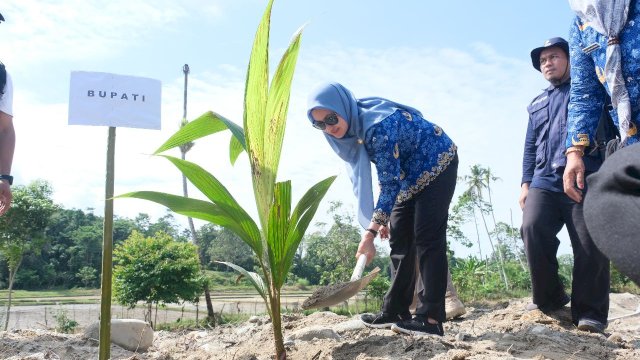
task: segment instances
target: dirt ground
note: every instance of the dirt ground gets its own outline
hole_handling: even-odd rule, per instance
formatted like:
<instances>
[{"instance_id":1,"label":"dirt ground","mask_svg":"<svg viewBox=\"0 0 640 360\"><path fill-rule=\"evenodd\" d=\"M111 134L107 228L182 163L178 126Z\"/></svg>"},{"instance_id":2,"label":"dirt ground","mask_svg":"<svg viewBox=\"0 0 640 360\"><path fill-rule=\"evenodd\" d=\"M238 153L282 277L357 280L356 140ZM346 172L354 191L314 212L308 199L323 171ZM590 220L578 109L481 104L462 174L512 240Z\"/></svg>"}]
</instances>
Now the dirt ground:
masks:
<instances>
[{"instance_id":1,"label":"dirt ground","mask_svg":"<svg viewBox=\"0 0 640 360\"><path fill-rule=\"evenodd\" d=\"M322 311L309 315L287 315L283 320L288 358L310 360L333 359L357 360L400 359L537 359L640 359L640 315L610 321L605 335L580 332L571 324L569 307L548 316L538 311L524 313L523 308L530 299L516 299L489 307L467 307L468 313L459 319L445 323L445 337L421 336L415 337L396 334L389 330L380 330L363 327L356 315L348 317ZM153 346L145 353L133 353L112 345L111 352L112 359L142 360L146 359L175 360L223 359L246 360L274 359L272 328L267 316L259 316L241 324L220 326L213 329L176 332L159 331L155 333ZM60 359L98 359L98 343L78 335L67 335L41 330L23 330L0 332L0 358L13 360ZM640 305L640 296L628 294L612 294L610 318L634 313Z\"/></svg>"}]
</instances>

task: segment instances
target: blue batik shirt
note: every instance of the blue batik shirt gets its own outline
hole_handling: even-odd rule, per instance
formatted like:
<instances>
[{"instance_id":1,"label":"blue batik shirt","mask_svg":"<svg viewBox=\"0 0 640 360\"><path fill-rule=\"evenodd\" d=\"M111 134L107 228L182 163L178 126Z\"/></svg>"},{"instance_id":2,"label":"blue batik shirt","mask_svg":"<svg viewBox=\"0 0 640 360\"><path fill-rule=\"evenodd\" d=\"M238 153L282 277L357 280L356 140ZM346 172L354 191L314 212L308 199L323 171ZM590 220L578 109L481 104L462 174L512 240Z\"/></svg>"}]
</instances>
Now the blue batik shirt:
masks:
<instances>
[{"instance_id":1,"label":"blue batik shirt","mask_svg":"<svg viewBox=\"0 0 640 360\"><path fill-rule=\"evenodd\" d=\"M605 81L604 71L606 58L607 37L599 33L587 23L583 23L577 16L575 22L571 25L569 37L571 70L571 83L570 102L568 110L568 132L566 142L566 147L595 144L595 136L598 123L605 99L605 91L610 94L610 90ZM622 66L622 70L631 105L631 120L634 126L634 131L630 133L627 141L628 145L640 142L640 135L636 132L640 124L640 10L635 1L632 1L629 10L627 24L619 35ZM615 109L610 113L615 123L618 127L618 118ZM588 47L596 48L589 52Z\"/></svg>"},{"instance_id":2,"label":"blue batik shirt","mask_svg":"<svg viewBox=\"0 0 640 360\"><path fill-rule=\"evenodd\" d=\"M443 172L454 158L457 150L456 146L440 127L424 119L418 114L402 110L398 110L368 130L365 137L365 146L370 159L376 165L380 189L380 193L375 207L372 221L385 226L388 222L393 206L411 199L422 190L441 173Z\"/></svg>"}]
</instances>

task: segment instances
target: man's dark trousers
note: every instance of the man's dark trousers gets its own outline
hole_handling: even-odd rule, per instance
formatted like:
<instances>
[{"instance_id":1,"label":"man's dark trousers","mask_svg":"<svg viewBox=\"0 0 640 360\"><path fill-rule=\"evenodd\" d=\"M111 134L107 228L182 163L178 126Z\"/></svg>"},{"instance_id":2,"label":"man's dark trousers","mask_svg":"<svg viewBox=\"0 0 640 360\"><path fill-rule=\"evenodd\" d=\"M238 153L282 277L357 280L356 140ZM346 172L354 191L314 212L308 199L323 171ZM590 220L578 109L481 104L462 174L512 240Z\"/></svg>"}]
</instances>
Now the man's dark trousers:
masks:
<instances>
[{"instance_id":1,"label":"man's dark trousers","mask_svg":"<svg viewBox=\"0 0 640 360\"><path fill-rule=\"evenodd\" d=\"M560 243L556 236L565 224L572 244L574 259L571 304L572 320L576 325L581 318L589 318L606 324L609 307L610 273L608 259L600 252L591 239L584 221L582 203L576 203L563 193L536 188L531 188L528 193L523 212L523 224L521 229L531 273L533 301L541 309L553 307L566 295L558 274L557 250Z\"/></svg>"}]
</instances>

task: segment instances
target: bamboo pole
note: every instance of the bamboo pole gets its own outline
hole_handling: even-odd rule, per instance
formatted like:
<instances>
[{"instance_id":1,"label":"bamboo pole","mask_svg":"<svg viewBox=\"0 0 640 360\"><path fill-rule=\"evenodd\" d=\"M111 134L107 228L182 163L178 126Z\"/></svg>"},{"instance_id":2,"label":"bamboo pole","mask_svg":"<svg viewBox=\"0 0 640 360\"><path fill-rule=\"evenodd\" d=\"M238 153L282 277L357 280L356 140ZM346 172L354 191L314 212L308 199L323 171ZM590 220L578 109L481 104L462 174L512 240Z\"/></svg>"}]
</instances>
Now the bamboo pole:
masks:
<instances>
[{"instance_id":1,"label":"bamboo pole","mask_svg":"<svg viewBox=\"0 0 640 360\"><path fill-rule=\"evenodd\" d=\"M114 163L116 127L109 127L107 151L106 181L105 192L105 203L104 216L103 239L102 275L101 290L101 308L100 321L99 344L99 360L110 360L110 354L111 306L112 284L112 263L113 241L113 206L114 184Z\"/></svg>"}]
</instances>

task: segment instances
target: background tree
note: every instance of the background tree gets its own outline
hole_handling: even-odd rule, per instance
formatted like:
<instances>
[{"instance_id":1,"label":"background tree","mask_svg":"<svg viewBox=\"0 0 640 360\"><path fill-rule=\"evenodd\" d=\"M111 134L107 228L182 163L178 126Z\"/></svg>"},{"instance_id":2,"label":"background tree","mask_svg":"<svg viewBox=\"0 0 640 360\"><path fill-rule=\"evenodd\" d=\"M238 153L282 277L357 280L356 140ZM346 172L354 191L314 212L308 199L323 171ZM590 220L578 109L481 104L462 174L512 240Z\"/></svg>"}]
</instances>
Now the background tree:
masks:
<instances>
[{"instance_id":1,"label":"background tree","mask_svg":"<svg viewBox=\"0 0 640 360\"><path fill-rule=\"evenodd\" d=\"M217 237L218 237L221 231L221 228L211 223L207 223L202 226L197 230L196 243L198 250L199 256L202 266L208 269L214 269L213 261L209 254L209 249L214 246L215 246Z\"/></svg>"},{"instance_id":2,"label":"background tree","mask_svg":"<svg viewBox=\"0 0 640 360\"><path fill-rule=\"evenodd\" d=\"M360 238L360 226L355 224L353 216L343 211L342 202L338 201L332 201L330 207L329 212L333 221L329 224L321 223L316 224L320 229L329 225L329 230L325 232L317 231L305 237L295 257L292 272L296 277L307 279L311 285L325 285L349 281L356 262L355 255ZM381 277L389 276L390 261L387 252L376 244L377 251L376 256L369 267L373 268L377 266L381 268Z\"/></svg>"},{"instance_id":3,"label":"background tree","mask_svg":"<svg viewBox=\"0 0 640 360\"><path fill-rule=\"evenodd\" d=\"M6 260L9 272L8 287L9 291L4 330L7 331L10 314L13 284L25 253L30 252L39 252L45 241L45 230L53 213L57 207L51 198L52 189L49 183L43 180L37 180L26 186L14 186L13 191L13 201L12 206L6 214L0 218L0 252Z\"/></svg>"},{"instance_id":4,"label":"background tree","mask_svg":"<svg viewBox=\"0 0 640 360\"><path fill-rule=\"evenodd\" d=\"M138 214L135 219L136 230L137 230L146 236L153 236L159 232L163 232L169 235L176 241L186 242L188 238L177 224L174 215L168 209L167 212L155 222L153 222L149 215L145 213Z\"/></svg>"},{"instance_id":5,"label":"background tree","mask_svg":"<svg viewBox=\"0 0 640 360\"><path fill-rule=\"evenodd\" d=\"M146 237L140 233L134 231L127 240L116 247L114 251L114 296L119 303L133 308L140 300L147 304L147 319L152 325L156 322L151 320L152 306L160 304L177 303L186 301L195 302L203 290L203 279L201 275L196 246L190 243L176 242L168 234L160 232L152 237Z\"/></svg>"},{"instance_id":6,"label":"background tree","mask_svg":"<svg viewBox=\"0 0 640 360\"><path fill-rule=\"evenodd\" d=\"M214 243L206 251L208 257L212 262L221 261L230 262L244 268L253 270L258 263L256 257L249 246L244 242L234 233L227 229L222 228L219 232ZM217 263L213 263L213 267L215 270L226 271L232 270L227 266Z\"/></svg>"},{"instance_id":7,"label":"background tree","mask_svg":"<svg viewBox=\"0 0 640 360\"><path fill-rule=\"evenodd\" d=\"M332 217L333 222L326 234L316 233L305 238L304 243L305 254L303 255L302 262L307 266L315 269L316 274L308 274L313 277L309 280L311 284L319 284L324 285L347 281L350 279L356 261L355 256L361 236L359 227L353 225L354 220L353 216L347 215L342 212L342 203L338 201L331 203L329 211Z\"/></svg>"},{"instance_id":8,"label":"background tree","mask_svg":"<svg viewBox=\"0 0 640 360\"><path fill-rule=\"evenodd\" d=\"M92 268L96 270L101 269L103 230L102 229L103 225L94 221L92 224L80 226L68 234L72 244L66 249L68 256L68 271L72 274L78 275L83 268Z\"/></svg>"},{"instance_id":9,"label":"background tree","mask_svg":"<svg viewBox=\"0 0 640 360\"><path fill-rule=\"evenodd\" d=\"M181 128L188 124L187 115L188 76L190 72L189 64L184 64L182 69L184 76L183 114L183 115L180 125ZM208 281L204 282L204 289L205 301L207 309L207 318L209 323L215 325L215 316L211 299ZM197 232L192 217L188 216L187 218L189 227L189 237L194 244L198 244ZM193 140L182 144L179 147L182 160L186 160L186 154L194 147L195 143ZM188 198L188 184L186 176L183 173L181 177L182 182L183 196ZM202 266L207 266L202 251L198 251L200 262Z\"/></svg>"},{"instance_id":10,"label":"background tree","mask_svg":"<svg viewBox=\"0 0 640 360\"><path fill-rule=\"evenodd\" d=\"M452 232L447 234L456 240L460 240L464 243L466 236L463 231L462 237L457 233L457 229L461 229L463 225L469 222L469 219L472 219L475 227L476 241L480 259L484 259L482 251L481 239L476 215L475 214L475 207L473 197L469 192L465 191L458 198L450 214L449 219L453 221L454 228Z\"/></svg>"},{"instance_id":11,"label":"background tree","mask_svg":"<svg viewBox=\"0 0 640 360\"><path fill-rule=\"evenodd\" d=\"M37 256L30 254L24 257L23 268L33 270L42 282L38 287L51 287L68 288L81 285L76 271L86 266L94 266L98 275L100 266L95 263L91 264L82 263L86 257L77 253L95 244L85 244L77 238L90 229L97 232L90 237L100 242L102 237L102 218L96 217L91 213L76 209L65 209L59 208L53 214L45 233L46 241L41 253ZM34 288L32 279L23 279L20 274L15 284L21 288ZM87 251L86 255L95 256L95 252L91 255L91 251ZM101 258L101 247L96 257Z\"/></svg>"},{"instance_id":12,"label":"background tree","mask_svg":"<svg viewBox=\"0 0 640 360\"><path fill-rule=\"evenodd\" d=\"M87 288L95 286L95 283L97 278L96 273L96 269L92 267L86 266L81 269L80 270L77 275L78 278L82 283Z\"/></svg>"},{"instance_id":13,"label":"background tree","mask_svg":"<svg viewBox=\"0 0 640 360\"><path fill-rule=\"evenodd\" d=\"M483 189L487 189L490 194L490 180L494 177L487 168L483 168L481 165L476 164L470 167L471 174L463 177L467 184L467 189L465 192L469 197L475 209L479 211L485 230L488 239L492 248L493 256L498 256L498 267L504 283L505 290L509 290L509 282L505 271L504 258L500 246L496 247L494 244L492 236L486 221L485 214L493 214L493 207L491 203L484 200Z\"/></svg>"},{"instance_id":14,"label":"background tree","mask_svg":"<svg viewBox=\"0 0 640 360\"><path fill-rule=\"evenodd\" d=\"M509 225L504 222L498 222L494 230L496 235L504 239L510 239L511 241L502 243L502 250L506 261L513 260L517 260L521 268L525 273L528 272L528 268L526 264L526 256L522 240L519 229Z\"/></svg>"},{"instance_id":15,"label":"background tree","mask_svg":"<svg viewBox=\"0 0 640 360\"><path fill-rule=\"evenodd\" d=\"M23 256L19 272L16 273L13 284L13 289L44 289L57 288L66 289L76 287L96 286L96 282L87 283L89 268L94 268L96 280L101 276L101 249L103 218L93 214L91 209L86 210L57 208L52 215L45 231L43 245L39 252L26 252ZM114 221L114 244L118 244L124 241L138 226L134 219L115 216ZM180 228L174 225L166 226L172 222L166 218L160 218L156 223L145 213L139 218L146 218L147 231L151 228L173 228L173 232L179 237L185 238ZM6 259L0 255L0 289L7 286L9 277Z\"/></svg>"}]
</instances>

